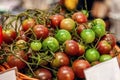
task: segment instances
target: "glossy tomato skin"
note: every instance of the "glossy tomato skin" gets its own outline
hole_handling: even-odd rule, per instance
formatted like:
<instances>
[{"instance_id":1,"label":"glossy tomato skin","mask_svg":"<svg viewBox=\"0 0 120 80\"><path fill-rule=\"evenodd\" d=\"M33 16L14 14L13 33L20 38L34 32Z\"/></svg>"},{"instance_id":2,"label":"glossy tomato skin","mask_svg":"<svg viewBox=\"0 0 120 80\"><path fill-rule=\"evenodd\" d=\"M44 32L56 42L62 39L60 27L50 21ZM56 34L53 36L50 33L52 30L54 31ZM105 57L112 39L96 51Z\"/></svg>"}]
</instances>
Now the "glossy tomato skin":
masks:
<instances>
[{"instance_id":1,"label":"glossy tomato skin","mask_svg":"<svg viewBox=\"0 0 120 80\"><path fill-rule=\"evenodd\" d=\"M60 28L63 29L70 31L73 31L71 30L75 29L76 23L75 25L75 21L70 18L65 18L67 19L63 19L60 24Z\"/></svg>"},{"instance_id":2,"label":"glossy tomato skin","mask_svg":"<svg viewBox=\"0 0 120 80\"><path fill-rule=\"evenodd\" d=\"M65 53L71 56L73 56L77 55L77 54L79 51L79 46L77 42L73 40L67 40L65 43Z\"/></svg>"},{"instance_id":3,"label":"glossy tomato skin","mask_svg":"<svg viewBox=\"0 0 120 80\"><path fill-rule=\"evenodd\" d=\"M25 49L23 48L27 47L27 42L21 39L20 39L18 40L17 40L15 45L17 45L15 46L21 49Z\"/></svg>"},{"instance_id":4,"label":"glossy tomato skin","mask_svg":"<svg viewBox=\"0 0 120 80\"><path fill-rule=\"evenodd\" d=\"M3 37L3 41L8 44L12 43L16 38L17 36L17 34L15 30L11 28L7 29L3 29L2 31Z\"/></svg>"},{"instance_id":5,"label":"glossy tomato skin","mask_svg":"<svg viewBox=\"0 0 120 80\"><path fill-rule=\"evenodd\" d=\"M102 56L101 54L99 61L102 62L112 59L112 57L108 54L103 54Z\"/></svg>"},{"instance_id":6,"label":"glossy tomato skin","mask_svg":"<svg viewBox=\"0 0 120 80\"><path fill-rule=\"evenodd\" d=\"M72 68L74 72L78 78L85 78L84 71L86 69L90 67L90 65L88 61L84 60L75 60L72 65Z\"/></svg>"},{"instance_id":7,"label":"glossy tomato skin","mask_svg":"<svg viewBox=\"0 0 120 80\"><path fill-rule=\"evenodd\" d=\"M16 66L19 70L24 68L26 65L25 63L18 58L13 55L9 55L7 58L7 62L10 67L15 67ZM20 51L16 51L15 54L16 56L20 57L25 60L26 60L27 62L28 58L24 51L22 50Z\"/></svg>"},{"instance_id":8,"label":"glossy tomato skin","mask_svg":"<svg viewBox=\"0 0 120 80\"><path fill-rule=\"evenodd\" d=\"M66 66L63 66L59 68L57 75L57 79L60 80L74 80L75 76L73 71L70 67Z\"/></svg>"},{"instance_id":9,"label":"glossy tomato skin","mask_svg":"<svg viewBox=\"0 0 120 80\"><path fill-rule=\"evenodd\" d=\"M33 27L35 24L35 23L34 19L30 18L26 19L22 22L22 28L24 31L28 30L28 29Z\"/></svg>"},{"instance_id":10,"label":"glossy tomato skin","mask_svg":"<svg viewBox=\"0 0 120 80\"><path fill-rule=\"evenodd\" d=\"M81 24L77 27L77 33L80 34L85 28L85 26Z\"/></svg>"},{"instance_id":11,"label":"glossy tomato skin","mask_svg":"<svg viewBox=\"0 0 120 80\"><path fill-rule=\"evenodd\" d=\"M72 15L72 19L79 23L83 23L87 22L87 16L81 12L77 12Z\"/></svg>"},{"instance_id":12,"label":"glossy tomato skin","mask_svg":"<svg viewBox=\"0 0 120 80\"><path fill-rule=\"evenodd\" d=\"M34 32L37 38L38 39L43 38L43 39L47 37L48 37L49 32L48 28L43 25L35 25L33 28L33 32Z\"/></svg>"},{"instance_id":13,"label":"glossy tomato skin","mask_svg":"<svg viewBox=\"0 0 120 80\"><path fill-rule=\"evenodd\" d=\"M110 52L112 48L110 44L105 40L103 40L99 42L97 46L98 52L99 50L100 54L109 54L109 52Z\"/></svg>"},{"instance_id":14,"label":"glossy tomato skin","mask_svg":"<svg viewBox=\"0 0 120 80\"><path fill-rule=\"evenodd\" d=\"M60 26L60 23L64 18L65 17L59 14L55 14L57 15L52 15L50 18L52 27L55 28Z\"/></svg>"},{"instance_id":15,"label":"glossy tomato skin","mask_svg":"<svg viewBox=\"0 0 120 80\"><path fill-rule=\"evenodd\" d=\"M40 68L35 71L36 77L37 78L40 80L52 80L52 75L50 71L46 69L42 68Z\"/></svg>"},{"instance_id":16,"label":"glossy tomato skin","mask_svg":"<svg viewBox=\"0 0 120 80\"><path fill-rule=\"evenodd\" d=\"M80 56L82 56L85 52L85 46L81 44L77 44L79 45L79 51L77 55Z\"/></svg>"},{"instance_id":17,"label":"glossy tomato skin","mask_svg":"<svg viewBox=\"0 0 120 80\"><path fill-rule=\"evenodd\" d=\"M42 46L41 42L36 40L37 41L32 41L30 44L30 46L33 51L40 51L42 47Z\"/></svg>"},{"instance_id":18,"label":"glossy tomato skin","mask_svg":"<svg viewBox=\"0 0 120 80\"><path fill-rule=\"evenodd\" d=\"M56 54L55 52L55 57L52 62L52 67L57 67L64 66L68 66L70 61L69 58L65 53L61 52L57 52Z\"/></svg>"},{"instance_id":19,"label":"glossy tomato skin","mask_svg":"<svg viewBox=\"0 0 120 80\"><path fill-rule=\"evenodd\" d=\"M98 19L94 19L93 22L94 25L101 25L105 27L106 27L105 21L103 19L97 18Z\"/></svg>"}]
</instances>

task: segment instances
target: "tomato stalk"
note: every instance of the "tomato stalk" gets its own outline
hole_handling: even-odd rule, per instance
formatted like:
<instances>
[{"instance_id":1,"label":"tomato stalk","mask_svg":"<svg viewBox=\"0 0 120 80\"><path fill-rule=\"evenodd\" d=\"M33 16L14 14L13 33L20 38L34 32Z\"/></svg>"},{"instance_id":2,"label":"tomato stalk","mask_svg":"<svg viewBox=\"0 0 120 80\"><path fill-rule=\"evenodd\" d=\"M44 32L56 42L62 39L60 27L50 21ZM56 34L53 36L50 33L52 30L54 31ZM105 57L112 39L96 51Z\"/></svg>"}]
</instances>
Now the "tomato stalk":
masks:
<instances>
[{"instance_id":1,"label":"tomato stalk","mask_svg":"<svg viewBox=\"0 0 120 80\"><path fill-rule=\"evenodd\" d=\"M2 44L3 40L2 30L2 26L0 26L0 46Z\"/></svg>"}]
</instances>

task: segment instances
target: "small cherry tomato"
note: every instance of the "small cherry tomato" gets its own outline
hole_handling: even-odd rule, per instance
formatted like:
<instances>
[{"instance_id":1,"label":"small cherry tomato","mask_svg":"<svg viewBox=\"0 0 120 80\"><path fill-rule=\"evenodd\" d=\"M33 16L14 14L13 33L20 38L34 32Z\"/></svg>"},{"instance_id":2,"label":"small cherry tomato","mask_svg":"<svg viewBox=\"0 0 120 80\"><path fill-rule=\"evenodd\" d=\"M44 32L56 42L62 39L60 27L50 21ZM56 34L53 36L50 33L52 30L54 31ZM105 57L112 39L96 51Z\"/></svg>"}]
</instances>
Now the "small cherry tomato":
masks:
<instances>
[{"instance_id":1,"label":"small cherry tomato","mask_svg":"<svg viewBox=\"0 0 120 80\"><path fill-rule=\"evenodd\" d=\"M112 57L108 54L103 54L102 56L101 54L99 61L102 62L112 59Z\"/></svg>"},{"instance_id":2,"label":"small cherry tomato","mask_svg":"<svg viewBox=\"0 0 120 80\"><path fill-rule=\"evenodd\" d=\"M33 51L40 51L42 47L42 45L40 41L34 41L30 43L30 46Z\"/></svg>"}]
</instances>

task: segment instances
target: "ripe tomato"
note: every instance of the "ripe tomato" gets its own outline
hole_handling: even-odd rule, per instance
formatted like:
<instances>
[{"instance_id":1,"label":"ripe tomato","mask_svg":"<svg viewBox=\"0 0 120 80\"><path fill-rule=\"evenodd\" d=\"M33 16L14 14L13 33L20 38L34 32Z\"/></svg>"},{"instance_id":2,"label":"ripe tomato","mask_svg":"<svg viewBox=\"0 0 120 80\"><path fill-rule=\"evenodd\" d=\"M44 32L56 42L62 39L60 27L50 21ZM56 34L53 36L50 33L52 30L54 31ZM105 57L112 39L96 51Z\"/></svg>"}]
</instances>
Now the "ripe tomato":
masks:
<instances>
[{"instance_id":1,"label":"ripe tomato","mask_svg":"<svg viewBox=\"0 0 120 80\"><path fill-rule=\"evenodd\" d=\"M103 40L99 42L97 46L98 52L99 50L100 54L109 54L109 53L111 50L112 49L110 44L105 40Z\"/></svg>"},{"instance_id":2,"label":"ripe tomato","mask_svg":"<svg viewBox=\"0 0 120 80\"><path fill-rule=\"evenodd\" d=\"M43 25L35 25L33 28L33 32L34 32L37 38L38 39L43 38L43 39L47 37L48 37L49 32L47 27L46 27Z\"/></svg>"},{"instance_id":3,"label":"ripe tomato","mask_svg":"<svg viewBox=\"0 0 120 80\"><path fill-rule=\"evenodd\" d=\"M101 54L99 61L102 62L112 59L112 57L108 54L103 54L102 56Z\"/></svg>"},{"instance_id":4,"label":"ripe tomato","mask_svg":"<svg viewBox=\"0 0 120 80\"><path fill-rule=\"evenodd\" d=\"M71 35L69 31L62 29L60 30L56 33L55 37L61 44L65 42L67 40L71 40Z\"/></svg>"},{"instance_id":5,"label":"ripe tomato","mask_svg":"<svg viewBox=\"0 0 120 80\"><path fill-rule=\"evenodd\" d=\"M26 65L22 60L18 58L13 55L9 55L7 58L7 62L10 67L15 67L15 66L19 69L23 69ZM20 51L16 50L15 53L16 56L20 57L25 60L26 60L27 62L28 58L24 51L22 50Z\"/></svg>"},{"instance_id":6,"label":"ripe tomato","mask_svg":"<svg viewBox=\"0 0 120 80\"><path fill-rule=\"evenodd\" d=\"M55 57L52 62L52 67L57 67L64 66L68 66L69 64L69 58L65 53L61 52L57 52L56 54L55 52Z\"/></svg>"},{"instance_id":7,"label":"ripe tomato","mask_svg":"<svg viewBox=\"0 0 120 80\"><path fill-rule=\"evenodd\" d=\"M35 23L34 19L30 18L26 19L22 22L22 28L24 31L28 30L28 29L33 27L35 24Z\"/></svg>"},{"instance_id":8,"label":"ripe tomato","mask_svg":"<svg viewBox=\"0 0 120 80\"><path fill-rule=\"evenodd\" d=\"M34 51L39 51L42 47L42 45L40 41L32 41L30 44L31 49Z\"/></svg>"},{"instance_id":9,"label":"ripe tomato","mask_svg":"<svg viewBox=\"0 0 120 80\"><path fill-rule=\"evenodd\" d=\"M82 56L85 52L85 46L81 44L77 44L79 45L79 51L77 55L80 56Z\"/></svg>"},{"instance_id":10,"label":"ripe tomato","mask_svg":"<svg viewBox=\"0 0 120 80\"><path fill-rule=\"evenodd\" d=\"M59 42L53 37L48 37L42 42L42 46L44 50L51 50L52 52L56 52L59 48Z\"/></svg>"},{"instance_id":11,"label":"ripe tomato","mask_svg":"<svg viewBox=\"0 0 120 80\"><path fill-rule=\"evenodd\" d=\"M90 67L90 65L88 61L84 60L75 60L72 65L72 68L74 72L78 78L85 78L84 71L86 69Z\"/></svg>"},{"instance_id":12,"label":"ripe tomato","mask_svg":"<svg viewBox=\"0 0 120 80\"><path fill-rule=\"evenodd\" d=\"M3 29L2 31L3 37L3 41L8 44L12 43L16 38L17 34L15 30L12 28L8 28L10 29Z\"/></svg>"},{"instance_id":13,"label":"ripe tomato","mask_svg":"<svg viewBox=\"0 0 120 80\"><path fill-rule=\"evenodd\" d=\"M73 31L71 30L75 29L76 24L75 23L71 18L65 18L67 19L63 19L60 24L60 28L63 29L70 31Z\"/></svg>"},{"instance_id":14,"label":"ripe tomato","mask_svg":"<svg viewBox=\"0 0 120 80\"><path fill-rule=\"evenodd\" d=\"M40 80L52 80L52 75L50 71L46 69L42 68L40 68L36 70L35 73L36 76L34 76Z\"/></svg>"},{"instance_id":15,"label":"ripe tomato","mask_svg":"<svg viewBox=\"0 0 120 80\"><path fill-rule=\"evenodd\" d=\"M80 34L81 37L85 43L92 43L95 39L95 34L93 30L91 29L84 29Z\"/></svg>"},{"instance_id":16,"label":"ripe tomato","mask_svg":"<svg viewBox=\"0 0 120 80\"><path fill-rule=\"evenodd\" d=\"M93 21L94 26L95 25L101 25L105 27L106 27L106 24L104 20L99 18L95 19Z\"/></svg>"},{"instance_id":17,"label":"ripe tomato","mask_svg":"<svg viewBox=\"0 0 120 80\"><path fill-rule=\"evenodd\" d=\"M1 24L0 26L0 46L2 44L3 40L2 28Z\"/></svg>"},{"instance_id":18,"label":"ripe tomato","mask_svg":"<svg viewBox=\"0 0 120 80\"><path fill-rule=\"evenodd\" d=\"M87 16L81 12L77 12L72 15L72 19L76 21L78 23L83 23L87 22Z\"/></svg>"},{"instance_id":19,"label":"ripe tomato","mask_svg":"<svg viewBox=\"0 0 120 80\"><path fill-rule=\"evenodd\" d=\"M55 28L59 26L61 21L64 19L64 16L63 16L59 14L55 14L57 15L52 15L50 18L52 27Z\"/></svg>"},{"instance_id":20,"label":"ripe tomato","mask_svg":"<svg viewBox=\"0 0 120 80\"><path fill-rule=\"evenodd\" d=\"M64 49L66 54L73 56L77 55L77 54L79 51L79 46L77 42L73 40L67 40L65 43L65 49Z\"/></svg>"},{"instance_id":21,"label":"ripe tomato","mask_svg":"<svg viewBox=\"0 0 120 80\"><path fill-rule=\"evenodd\" d=\"M85 26L81 24L77 27L77 33L80 34L85 28Z\"/></svg>"},{"instance_id":22,"label":"ripe tomato","mask_svg":"<svg viewBox=\"0 0 120 80\"><path fill-rule=\"evenodd\" d=\"M60 80L74 80L75 76L73 71L70 67L66 66L63 66L59 68L57 75L57 79Z\"/></svg>"},{"instance_id":23,"label":"ripe tomato","mask_svg":"<svg viewBox=\"0 0 120 80\"><path fill-rule=\"evenodd\" d=\"M21 39L15 42L17 43L15 45L21 49L24 49L27 45L26 41L25 41Z\"/></svg>"},{"instance_id":24,"label":"ripe tomato","mask_svg":"<svg viewBox=\"0 0 120 80\"><path fill-rule=\"evenodd\" d=\"M90 49L88 49L85 54L85 58L90 62L98 61L100 57L100 54L96 49L92 48Z\"/></svg>"}]
</instances>

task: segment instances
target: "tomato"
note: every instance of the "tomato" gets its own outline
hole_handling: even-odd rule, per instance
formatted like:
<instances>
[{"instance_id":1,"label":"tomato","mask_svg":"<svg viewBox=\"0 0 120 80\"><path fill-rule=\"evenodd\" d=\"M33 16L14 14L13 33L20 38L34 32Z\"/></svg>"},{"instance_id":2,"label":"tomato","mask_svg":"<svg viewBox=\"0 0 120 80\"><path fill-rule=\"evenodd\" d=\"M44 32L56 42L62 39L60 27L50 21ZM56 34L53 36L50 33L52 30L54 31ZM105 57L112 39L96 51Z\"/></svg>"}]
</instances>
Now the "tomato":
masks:
<instances>
[{"instance_id":1,"label":"tomato","mask_svg":"<svg viewBox=\"0 0 120 80\"><path fill-rule=\"evenodd\" d=\"M69 58L65 53L61 52L57 52L56 54L55 52L55 57L52 62L52 67L57 67L64 66L68 66L69 64Z\"/></svg>"},{"instance_id":2,"label":"tomato","mask_svg":"<svg viewBox=\"0 0 120 80\"><path fill-rule=\"evenodd\" d=\"M71 36L70 32L69 32L66 30L62 29L60 30L55 34L55 38L61 43L63 43L67 40L71 40Z\"/></svg>"},{"instance_id":3,"label":"tomato","mask_svg":"<svg viewBox=\"0 0 120 80\"><path fill-rule=\"evenodd\" d=\"M85 57L89 62L93 62L99 60L100 56L100 54L96 49L92 48L90 49L88 49L85 54Z\"/></svg>"},{"instance_id":4,"label":"tomato","mask_svg":"<svg viewBox=\"0 0 120 80\"><path fill-rule=\"evenodd\" d=\"M77 33L80 34L85 28L85 26L81 24L77 27Z\"/></svg>"},{"instance_id":5,"label":"tomato","mask_svg":"<svg viewBox=\"0 0 120 80\"><path fill-rule=\"evenodd\" d=\"M111 45L112 49L116 44L116 39L114 35L112 34L107 34L101 38L103 39L101 40L105 40Z\"/></svg>"},{"instance_id":6,"label":"tomato","mask_svg":"<svg viewBox=\"0 0 120 80\"><path fill-rule=\"evenodd\" d=\"M47 37L48 37L49 32L48 28L43 25L35 25L33 28L33 32L34 32L37 38L38 39L43 38L43 39Z\"/></svg>"},{"instance_id":7,"label":"tomato","mask_svg":"<svg viewBox=\"0 0 120 80\"><path fill-rule=\"evenodd\" d=\"M27 61L28 59L28 58L24 51L22 49L21 51L17 50L16 49L15 54L16 56L12 55L9 55L7 58L7 62L10 67L15 67L16 66L19 70L24 68L26 65L22 60L16 57L17 56L21 58Z\"/></svg>"},{"instance_id":8,"label":"tomato","mask_svg":"<svg viewBox=\"0 0 120 80\"><path fill-rule=\"evenodd\" d=\"M84 60L75 60L72 65L72 68L74 72L78 78L85 78L84 71L86 69L90 67L90 65L88 61Z\"/></svg>"},{"instance_id":9,"label":"tomato","mask_svg":"<svg viewBox=\"0 0 120 80\"><path fill-rule=\"evenodd\" d=\"M85 52L85 46L81 44L77 44L79 45L79 52L77 54L78 56L82 56Z\"/></svg>"},{"instance_id":10,"label":"tomato","mask_svg":"<svg viewBox=\"0 0 120 80\"><path fill-rule=\"evenodd\" d=\"M3 29L2 31L3 37L3 41L8 44L12 43L16 38L17 34L15 30L12 28L8 28L10 29Z\"/></svg>"},{"instance_id":11,"label":"tomato","mask_svg":"<svg viewBox=\"0 0 120 80\"><path fill-rule=\"evenodd\" d=\"M106 31L104 26L100 25L96 24L98 25L93 26L92 29L95 33L95 34L97 37L101 37L105 35Z\"/></svg>"},{"instance_id":12,"label":"tomato","mask_svg":"<svg viewBox=\"0 0 120 80\"><path fill-rule=\"evenodd\" d=\"M27 44L26 41L25 41L21 39L15 42L17 43L15 45L20 48L22 49L26 48Z\"/></svg>"},{"instance_id":13,"label":"tomato","mask_svg":"<svg viewBox=\"0 0 120 80\"><path fill-rule=\"evenodd\" d=\"M27 42L29 40L27 36L26 34L25 36L25 32L21 30L18 32L18 35L17 40L20 40L18 39L22 40L21 39L23 40Z\"/></svg>"},{"instance_id":14,"label":"tomato","mask_svg":"<svg viewBox=\"0 0 120 80\"><path fill-rule=\"evenodd\" d=\"M103 54L102 56L101 54L99 61L102 62L112 59L112 57L108 54Z\"/></svg>"},{"instance_id":15,"label":"tomato","mask_svg":"<svg viewBox=\"0 0 120 80\"><path fill-rule=\"evenodd\" d=\"M59 48L59 42L53 37L48 37L42 42L42 46L44 50L51 50L52 52L56 52Z\"/></svg>"},{"instance_id":16,"label":"tomato","mask_svg":"<svg viewBox=\"0 0 120 80\"><path fill-rule=\"evenodd\" d=\"M0 46L2 44L3 40L2 28L1 24L0 26Z\"/></svg>"},{"instance_id":17,"label":"tomato","mask_svg":"<svg viewBox=\"0 0 120 80\"><path fill-rule=\"evenodd\" d=\"M89 12L86 10L81 10L81 12L85 15L86 15L87 18L89 16Z\"/></svg>"},{"instance_id":18,"label":"tomato","mask_svg":"<svg viewBox=\"0 0 120 80\"><path fill-rule=\"evenodd\" d=\"M83 23L87 22L87 18L86 15L81 12L77 12L72 15L72 19L76 21L78 23Z\"/></svg>"},{"instance_id":19,"label":"tomato","mask_svg":"<svg viewBox=\"0 0 120 80\"><path fill-rule=\"evenodd\" d=\"M34 41L30 43L30 46L33 51L37 51L41 50L42 46L41 42L39 41Z\"/></svg>"},{"instance_id":20,"label":"tomato","mask_svg":"<svg viewBox=\"0 0 120 80\"><path fill-rule=\"evenodd\" d=\"M77 42L73 40L68 40L63 44L65 45L65 49L64 49L66 54L73 56L77 55L77 54L79 51L79 46Z\"/></svg>"},{"instance_id":21,"label":"tomato","mask_svg":"<svg viewBox=\"0 0 120 80\"><path fill-rule=\"evenodd\" d=\"M80 34L81 37L85 43L92 43L95 39L95 34L93 30L91 29L84 29Z\"/></svg>"},{"instance_id":22,"label":"tomato","mask_svg":"<svg viewBox=\"0 0 120 80\"><path fill-rule=\"evenodd\" d=\"M98 52L99 50L100 54L109 54L109 53L111 50L112 49L110 44L105 40L103 40L99 42L97 46Z\"/></svg>"},{"instance_id":23,"label":"tomato","mask_svg":"<svg viewBox=\"0 0 120 80\"><path fill-rule=\"evenodd\" d=\"M64 19L64 16L60 15L61 14L58 14L50 16L51 23L53 28L55 28L59 26L61 21Z\"/></svg>"},{"instance_id":24,"label":"tomato","mask_svg":"<svg viewBox=\"0 0 120 80\"><path fill-rule=\"evenodd\" d=\"M76 24L75 24L74 20L73 20L70 18L65 18L67 19L63 19L60 24L60 28L63 29L70 31L73 31L71 30L75 29Z\"/></svg>"},{"instance_id":25,"label":"tomato","mask_svg":"<svg viewBox=\"0 0 120 80\"><path fill-rule=\"evenodd\" d=\"M57 79L60 80L74 80L75 76L73 71L70 67L66 66L63 66L59 68L57 75Z\"/></svg>"},{"instance_id":26,"label":"tomato","mask_svg":"<svg viewBox=\"0 0 120 80\"><path fill-rule=\"evenodd\" d=\"M95 19L93 21L94 26L95 25L101 25L105 27L106 27L106 24L104 20L99 18Z\"/></svg>"},{"instance_id":27,"label":"tomato","mask_svg":"<svg viewBox=\"0 0 120 80\"><path fill-rule=\"evenodd\" d=\"M33 27L35 24L35 20L31 18L27 18L29 19L25 19L22 23L22 28L24 31L28 30L28 29Z\"/></svg>"},{"instance_id":28,"label":"tomato","mask_svg":"<svg viewBox=\"0 0 120 80\"><path fill-rule=\"evenodd\" d=\"M91 63L91 67L92 66L96 65L100 63L99 61L95 61Z\"/></svg>"},{"instance_id":29,"label":"tomato","mask_svg":"<svg viewBox=\"0 0 120 80\"><path fill-rule=\"evenodd\" d=\"M40 68L36 70L35 73L36 76L34 76L40 80L52 80L52 75L50 71L44 68Z\"/></svg>"}]
</instances>

